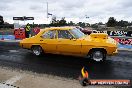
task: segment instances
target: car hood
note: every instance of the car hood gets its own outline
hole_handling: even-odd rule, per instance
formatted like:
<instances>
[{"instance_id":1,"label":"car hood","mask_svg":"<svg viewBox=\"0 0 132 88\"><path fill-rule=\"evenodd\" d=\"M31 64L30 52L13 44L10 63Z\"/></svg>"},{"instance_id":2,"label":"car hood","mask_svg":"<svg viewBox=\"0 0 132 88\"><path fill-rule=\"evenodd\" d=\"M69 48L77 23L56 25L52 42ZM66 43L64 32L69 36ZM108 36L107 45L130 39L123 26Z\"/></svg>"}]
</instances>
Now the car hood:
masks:
<instances>
[{"instance_id":1,"label":"car hood","mask_svg":"<svg viewBox=\"0 0 132 88\"><path fill-rule=\"evenodd\" d=\"M118 43L112 38L107 35L109 34L101 33L92 33L92 34L84 36L85 37L80 38L80 40L93 42L97 42L106 43L113 44L117 46Z\"/></svg>"}]
</instances>

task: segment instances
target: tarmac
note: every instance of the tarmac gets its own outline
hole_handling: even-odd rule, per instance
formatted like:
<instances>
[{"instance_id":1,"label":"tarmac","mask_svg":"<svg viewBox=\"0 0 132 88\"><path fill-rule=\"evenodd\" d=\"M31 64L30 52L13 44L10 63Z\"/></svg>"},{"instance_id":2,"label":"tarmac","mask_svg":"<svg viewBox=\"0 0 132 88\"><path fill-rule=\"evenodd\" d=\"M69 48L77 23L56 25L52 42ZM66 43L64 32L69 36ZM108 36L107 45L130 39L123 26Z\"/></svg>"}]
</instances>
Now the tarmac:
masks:
<instances>
[{"instance_id":1,"label":"tarmac","mask_svg":"<svg viewBox=\"0 0 132 88\"><path fill-rule=\"evenodd\" d=\"M14 69L6 67L0 66L0 88L83 88L80 84L78 80L62 77L48 74L46 74L37 73L30 71L25 71L18 69ZM129 88L127 87L123 87L107 86L88 86L84 88ZM0 42L9 42L18 43L22 40L0 40ZM119 49L119 50L123 50L132 51L132 49L121 49L123 48Z\"/></svg>"}]
</instances>

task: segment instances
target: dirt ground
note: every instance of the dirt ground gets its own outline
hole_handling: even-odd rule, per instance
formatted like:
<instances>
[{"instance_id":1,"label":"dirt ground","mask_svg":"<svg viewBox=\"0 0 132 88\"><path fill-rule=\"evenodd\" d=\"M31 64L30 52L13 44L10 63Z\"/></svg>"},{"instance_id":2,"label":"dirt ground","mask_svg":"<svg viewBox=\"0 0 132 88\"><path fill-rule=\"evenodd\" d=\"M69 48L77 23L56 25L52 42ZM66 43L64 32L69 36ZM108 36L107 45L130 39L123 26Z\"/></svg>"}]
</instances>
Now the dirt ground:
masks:
<instances>
[{"instance_id":1,"label":"dirt ground","mask_svg":"<svg viewBox=\"0 0 132 88\"><path fill-rule=\"evenodd\" d=\"M24 71L18 70L14 70L13 68L13 70L6 67L0 67L0 88L83 88L78 81L78 80L69 79L61 77L55 76L44 74L39 74L31 72ZM105 86L106 87L98 86L99 87L94 86L88 86L84 88L105 88L107 87ZM109 87L106 88L114 88L116 87L113 87L109 86Z\"/></svg>"}]
</instances>

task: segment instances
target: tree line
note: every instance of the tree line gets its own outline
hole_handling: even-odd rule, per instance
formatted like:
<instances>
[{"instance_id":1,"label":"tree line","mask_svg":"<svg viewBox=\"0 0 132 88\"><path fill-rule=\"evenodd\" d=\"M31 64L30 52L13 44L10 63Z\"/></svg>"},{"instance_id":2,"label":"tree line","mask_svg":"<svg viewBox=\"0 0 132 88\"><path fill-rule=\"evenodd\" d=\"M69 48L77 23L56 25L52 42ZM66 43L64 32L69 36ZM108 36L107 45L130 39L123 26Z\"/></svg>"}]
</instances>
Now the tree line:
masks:
<instances>
[{"instance_id":1,"label":"tree line","mask_svg":"<svg viewBox=\"0 0 132 88\"><path fill-rule=\"evenodd\" d=\"M125 20L117 21L116 20L114 17L110 17L107 23L106 22L108 28L109 27L113 27L118 26L123 27L132 26L132 22L124 21Z\"/></svg>"},{"instance_id":2,"label":"tree line","mask_svg":"<svg viewBox=\"0 0 132 88\"><path fill-rule=\"evenodd\" d=\"M0 25L4 24L3 16L0 16Z\"/></svg>"},{"instance_id":3,"label":"tree line","mask_svg":"<svg viewBox=\"0 0 132 88\"><path fill-rule=\"evenodd\" d=\"M123 27L132 26L132 22L124 21L125 20L118 21L113 17L111 17L107 20L109 21L104 24L101 22L93 24L91 24L83 22L74 23L73 21L67 22L65 18L66 17L62 17L59 21L56 17L52 17L52 19L50 23L51 24L46 25L46 24L41 24L40 27L42 25L43 27L46 26L46 27L49 26L56 26L54 27L63 26L79 26L84 28L85 27L90 27L97 28L99 24L100 25L106 25L106 27L118 27L116 26L120 27ZM4 26L4 27L8 26L6 27L13 27L13 24L9 24L6 22L4 22L3 17L4 16L0 16L0 27ZM38 24L33 24L36 25Z\"/></svg>"},{"instance_id":4,"label":"tree line","mask_svg":"<svg viewBox=\"0 0 132 88\"><path fill-rule=\"evenodd\" d=\"M106 25L106 27L117 27L118 26L119 27L123 27L132 26L132 22L124 21L125 20L117 21L116 20L114 17L111 17L107 20L109 21L104 24L101 22L93 24L91 24L83 22L74 23L73 21L68 22L65 20L65 16L64 18L63 16L61 20L57 20L56 17L53 17L50 24L48 25L53 26L74 26L87 27L93 27L97 28L99 24L100 25Z\"/></svg>"},{"instance_id":5,"label":"tree line","mask_svg":"<svg viewBox=\"0 0 132 88\"><path fill-rule=\"evenodd\" d=\"M49 25L50 26L56 26L54 27L63 26L74 26L87 27L91 25L88 23L82 22L74 23L73 21L67 22L65 19L65 17L63 17L59 20L56 19L56 17L52 17L52 19Z\"/></svg>"}]
</instances>

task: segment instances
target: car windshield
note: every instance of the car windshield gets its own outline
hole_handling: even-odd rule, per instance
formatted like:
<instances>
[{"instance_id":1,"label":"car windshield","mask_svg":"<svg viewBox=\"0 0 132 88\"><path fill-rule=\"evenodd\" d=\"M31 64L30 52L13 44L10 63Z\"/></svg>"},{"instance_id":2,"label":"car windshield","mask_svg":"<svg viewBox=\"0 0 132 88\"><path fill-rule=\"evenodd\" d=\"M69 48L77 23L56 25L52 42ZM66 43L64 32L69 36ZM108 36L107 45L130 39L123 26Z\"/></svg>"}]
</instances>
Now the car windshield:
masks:
<instances>
[{"instance_id":1,"label":"car windshield","mask_svg":"<svg viewBox=\"0 0 132 88\"><path fill-rule=\"evenodd\" d=\"M75 37L76 38L78 39L79 38L83 37L85 34L78 29L76 28L69 30Z\"/></svg>"}]
</instances>

